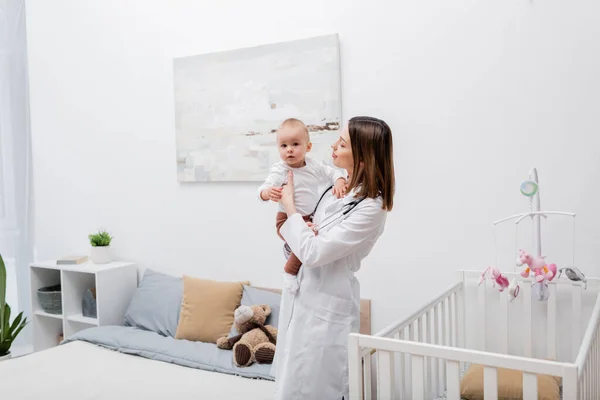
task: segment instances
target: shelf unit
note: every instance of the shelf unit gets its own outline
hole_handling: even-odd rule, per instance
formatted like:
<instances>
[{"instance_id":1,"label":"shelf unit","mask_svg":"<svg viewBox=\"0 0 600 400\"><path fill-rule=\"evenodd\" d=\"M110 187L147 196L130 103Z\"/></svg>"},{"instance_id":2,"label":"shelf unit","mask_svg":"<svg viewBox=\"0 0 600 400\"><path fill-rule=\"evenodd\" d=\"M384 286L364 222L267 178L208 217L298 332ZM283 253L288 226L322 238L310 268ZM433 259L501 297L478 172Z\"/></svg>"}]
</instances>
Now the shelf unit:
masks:
<instances>
[{"instance_id":1,"label":"shelf unit","mask_svg":"<svg viewBox=\"0 0 600 400\"><path fill-rule=\"evenodd\" d=\"M106 264L96 264L88 262L77 265L57 265L55 261L30 263L30 281L33 333L33 351L40 351L58 345L60 334L65 339L86 328L108 325L123 325L125 312L135 292L138 282L138 273L135 264L127 262L113 262ZM39 288L61 284L61 292L62 314L47 313L41 308L37 292ZM84 317L82 311L82 301L86 290L96 287L96 318Z\"/></svg>"}]
</instances>

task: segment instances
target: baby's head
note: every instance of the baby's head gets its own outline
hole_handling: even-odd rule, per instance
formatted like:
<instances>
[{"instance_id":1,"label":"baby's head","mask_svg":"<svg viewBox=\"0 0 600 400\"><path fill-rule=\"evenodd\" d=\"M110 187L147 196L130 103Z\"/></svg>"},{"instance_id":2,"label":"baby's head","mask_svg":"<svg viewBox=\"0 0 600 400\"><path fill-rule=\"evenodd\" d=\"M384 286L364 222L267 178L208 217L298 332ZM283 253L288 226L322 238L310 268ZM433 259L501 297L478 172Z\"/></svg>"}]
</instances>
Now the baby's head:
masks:
<instances>
[{"instance_id":1,"label":"baby's head","mask_svg":"<svg viewBox=\"0 0 600 400\"><path fill-rule=\"evenodd\" d=\"M293 118L289 118L282 122L277 132L277 145L280 157L285 163L291 167L302 167L305 162L305 154L311 150L312 145L306 125L300 120Z\"/></svg>"}]
</instances>

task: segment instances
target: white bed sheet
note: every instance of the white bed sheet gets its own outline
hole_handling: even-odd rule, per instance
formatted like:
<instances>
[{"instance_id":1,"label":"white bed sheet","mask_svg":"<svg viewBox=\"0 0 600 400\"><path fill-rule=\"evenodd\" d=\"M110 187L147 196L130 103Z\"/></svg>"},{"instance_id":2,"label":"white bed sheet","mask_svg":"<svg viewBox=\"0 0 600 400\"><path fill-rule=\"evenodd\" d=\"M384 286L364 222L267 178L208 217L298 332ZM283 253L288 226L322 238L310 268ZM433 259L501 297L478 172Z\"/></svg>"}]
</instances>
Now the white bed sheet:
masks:
<instances>
[{"instance_id":1,"label":"white bed sheet","mask_svg":"<svg viewBox=\"0 0 600 400\"><path fill-rule=\"evenodd\" d=\"M274 382L247 378L196 369L121 353L84 342L77 341L0 363L0 386L7 399L31 400L48 399L73 400L104 399L129 399L228 400L235 399L256 400L269 400L273 398Z\"/></svg>"}]
</instances>

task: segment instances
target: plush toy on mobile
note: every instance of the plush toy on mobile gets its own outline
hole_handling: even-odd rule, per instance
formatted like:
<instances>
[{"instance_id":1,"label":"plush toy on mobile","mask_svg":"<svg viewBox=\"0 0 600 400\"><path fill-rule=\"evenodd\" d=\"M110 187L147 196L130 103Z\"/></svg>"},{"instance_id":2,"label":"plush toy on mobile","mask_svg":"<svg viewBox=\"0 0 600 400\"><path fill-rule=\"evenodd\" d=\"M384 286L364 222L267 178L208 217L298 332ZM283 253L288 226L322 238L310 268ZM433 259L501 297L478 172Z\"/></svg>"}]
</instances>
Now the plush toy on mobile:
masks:
<instances>
[{"instance_id":1,"label":"plush toy on mobile","mask_svg":"<svg viewBox=\"0 0 600 400\"><path fill-rule=\"evenodd\" d=\"M545 280L552 281L557 272L557 268L555 264L546 264L545 256L534 257L521 249L519 249L519 255L516 262L517 267L518 266L528 265L521 273L521 276L528 278L533 271L536 282L542 282Z\"/></svg>"},{"instance_id":2,"label":"plush toy on mobile","mask_svg":"<svg viewBox=\"0 0 600 400\"><path fill-rule=\"evenodd\" d=\"M569 280L577 282L583 282L583 286L585 290L587 287L587 279L583 273L577 268L573 267L564 267L566 268L561 268L559 271L559 279L563 272L564 272Z\"/></svg>"},{"instance_id":3,"label":"plush toy on mobile","mask_svg":"<svg viewBox=\"0 0 600 400\"><path fill-rule=\"evenodd\" d=\"M509 282L507 278L497 269L493 267L488 266L483 272L480 277L479 281L479 285L486 279L492 279L494 288L496 284L498 284L500 292L505 291L503 290L509 286ZM489 273L490 277L487 277Z\"/></svg>"},{"instance_id":4,"label":"plush toy on mobile","mask_svg":"<svg viewBox=\"0 0 600 400\"><path fill-rule=\"evenodd\" d=\"M491 267L487 267L483 272L480 277L478 285L480 285L486 279L492 279L493 285L495 287L497 283L500 292L503 292L506 288L509 295L510 301L517 297L519 292L520 288L515 278L512 282L509 282L508 278L500 272L497 268Z\"/></svg>"}]
</instances>

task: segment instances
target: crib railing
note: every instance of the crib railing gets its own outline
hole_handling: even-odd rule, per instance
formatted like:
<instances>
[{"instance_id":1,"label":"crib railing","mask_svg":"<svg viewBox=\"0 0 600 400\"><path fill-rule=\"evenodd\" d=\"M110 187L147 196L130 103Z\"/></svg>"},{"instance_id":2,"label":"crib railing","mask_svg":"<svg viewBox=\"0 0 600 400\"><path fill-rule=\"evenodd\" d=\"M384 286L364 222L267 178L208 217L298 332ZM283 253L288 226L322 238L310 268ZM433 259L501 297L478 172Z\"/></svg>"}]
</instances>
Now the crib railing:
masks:
<instances>
[{"instance_id":1,"label":"crib railing","mask_svg":"<svg viewBox=\"0 0 600 400\"><path fill-rule=\"evenodd\" d=\"M582 340L582 332L581 328L583 320L582 311L582 298L584 290L592 291L597 294L600 286L600 278L589 278L585 290L583 284L579 282L573 282L563 277L554 280L548 285L549 295L545 312L546 323L545 330L546 351L545 357L551 360L558 360L557 324L559 320L558 315L558 297L559 289L569 292L571 307L569 314L570 336L572 353L568 361L574 361L579 351ZM523 279L518 273L504 273L509 280L518 279L520 287L520 292L516 302L521 304L519 308L521 315L522 355L526 357L533 357L533 343L534 339L532 305L532 278ZM498 322L497 329L505 329L502 333L498 353L508 353L509 345L508 319L509 313L508 295L498 292L499 308L494 310L494 317ZM488 310L486 303L490 299L483 283L478 291L477 303L479 308L478 315L481 320L485 321ZM481 327L483 330L480 336L481 343L476 347L469 343L470 348L475 347L479 350L486 351L490 350L487 340L486 327L484 323ZM480 273L479 271L459 271L462 275L463 282L477 279ZM513 310L518 308L512 305ZM492 284L486 281L486 285Z\"/></svg>"},{"instance_id":2,"label":"crib railing","mask_svg":"<svg viewBox=\"0 0 600 400\"><path fill-rule=\"evenodd\" d=\"M474 362L484 366L484 381L488 400L497 398L497 368L524 370L523 381L525 391L537 399L536 373L563 377L563 398L577 399L577 392L583 399L600 398L600 386L592 378L600 373L600 339L596 331L600 316L600 303L595 304L591 319L594 323L588 325L583 342L581 337L583 284L562 278L554 280L549 286L550 296L545 305L546 346L543 352L548 359L532 359L533 321L530 283L515 274L507 274L509 279L516 277L521 281L519 300L509 307L508 296L484 285L476 286L480 271L459 271L459 281L435 299L407 318L391 325L372 336L352 335L349 342L350 355L352 398L370 400L376 392L378 399L433 399L448 392L448 399L460 391L460 376L466 364ZM564 309L565 303L558 303L557 293L568 294L567 312L569 329L572 351L564 355L569 345L560 340L564 363L557 362L558 344L557 338L558 304ZM520 318L518 355L509 355L509 308L511 314ZM477 308L475 325L482 335L478 338L466 335L465 301ZM500 348L492 350L491 343L486 341L486 312L492 314L498 323L487 334L492 334ZM587 286L597 297L600 279L588 279ZM488 309L486 302L496 297L495 307ZM469 324L473 323L473 315L469 315ZM585 393L595 394L590 398ZM476 291L472 293L474 281Z\"/></svg>"},{"instance_id":3,"label":"crib railing","mask_svg":"<svg viewBox=\"0 0 600 400\"><path fill-rule=\"evenodd\" d=\"M464 300L462 294L463 281L453 285L438 297L404 320L388 327L376 334L375 337L451 346L452 347L464 347ZM373 350L376 348L368 348L361 354L362 378L361 385L364 381L364 392L366 400L370 400L373 392L372 379L373 373L372 368L374 354L378 366L376 370L378 399L387 399L392 393L399 394L398 399L411 399L412 382L411 375L411 359L400 352L393 355ZM428 396L444 392L447 366L441 359L426 356L423 360L423 378L425 379L424 394ZM382 365L387 365L385 369L378 368Z\"/></svg>"},{"instance_id":4,"label":"crib railing","mask_svg":"<svg viewBox=\"0 0 600 400\"><path fill-rule=\"evenodd\" d=\"M600 336L598 331L600 322L600 296L598 296L593 311L575 362L577 366L579 389L578 395L580 400L595 399L600 399L600 385L598 381L600 373ZM569 397L562 397L566 399Z\"/></svg>"},{"instance_id":5,"label":"crib railing","mask_svg":"<svg viewBox=\"0 0 600 400\"><path fill-rule=\"evenodd\" d=\"M523 371L523 400L538 400L537 375L541 374L561 377L563 384L563 399L575 399L577 391L578 369L576 364L564 363L457 348L402 340L356 334L351 334L349 338L350 400L361 400L366 398L361 378L362 373L363 349L376 349L377 356L377 370L380 377L378 381L378 400L393 400L397 398L393 382L394 369L390 363L396 354L409 356L412 372L410 392L405 397L414 400L430 399L434 397L427 393L427 383L425 375L426 358L440 358L445 365L446 374L445 379L446 395L448 400L460 400L460 363L478 364L484 366L484 399L496 400L498 395L497 368L513 369ZM589 399L595 397L583 397Z\"/></svg>"}]
</instances>

